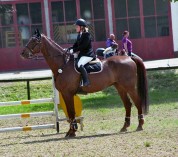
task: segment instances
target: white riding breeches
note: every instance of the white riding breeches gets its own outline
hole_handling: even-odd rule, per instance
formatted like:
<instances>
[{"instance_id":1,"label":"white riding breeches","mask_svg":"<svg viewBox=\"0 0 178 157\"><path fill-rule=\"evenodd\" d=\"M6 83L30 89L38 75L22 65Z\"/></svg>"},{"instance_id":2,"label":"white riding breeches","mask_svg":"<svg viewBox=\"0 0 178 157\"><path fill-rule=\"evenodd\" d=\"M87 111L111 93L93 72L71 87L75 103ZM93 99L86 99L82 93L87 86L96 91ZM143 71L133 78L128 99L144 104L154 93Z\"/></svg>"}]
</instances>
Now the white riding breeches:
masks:
<instances>
[{"instance_id":1,"label":"white riding breeches","mask_svg":"<svg viewBox=\"0 0 178 157\"><path fill-rule=\"evenodd\" d=\"M94 58L91 57L83 56L79 59L78 63L78 67L79 69L82 64L83 66L89 62Z\"/></svg>"}]
</instances>

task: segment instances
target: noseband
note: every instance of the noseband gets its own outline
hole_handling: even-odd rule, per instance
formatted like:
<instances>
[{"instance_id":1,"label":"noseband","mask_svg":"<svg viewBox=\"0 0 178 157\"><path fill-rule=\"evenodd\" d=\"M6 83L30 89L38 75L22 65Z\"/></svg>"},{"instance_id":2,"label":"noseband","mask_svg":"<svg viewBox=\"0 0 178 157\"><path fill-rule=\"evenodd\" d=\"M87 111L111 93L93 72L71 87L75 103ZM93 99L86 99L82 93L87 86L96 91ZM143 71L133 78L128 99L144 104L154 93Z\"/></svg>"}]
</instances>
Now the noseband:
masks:
<instances>
[{"instance_id":1,"label":"noseband","mask_svg":"<svg viewBox=\"0 0 178 157\"><path fill-rule=\"evenodd\" d=\"M27 45L29 44L28 42L26 46L25 46L29 51L29 56L33 56L35 53L39 53L39 52L35 52L34 50L36 46L39 46L39 51L41 50L41 40L38 41L38 39L36 39L37 41L35 45L34 44L33 48L31 48ZM40 43L40 47L39 45Z\"/></svg>"}]
</instances>

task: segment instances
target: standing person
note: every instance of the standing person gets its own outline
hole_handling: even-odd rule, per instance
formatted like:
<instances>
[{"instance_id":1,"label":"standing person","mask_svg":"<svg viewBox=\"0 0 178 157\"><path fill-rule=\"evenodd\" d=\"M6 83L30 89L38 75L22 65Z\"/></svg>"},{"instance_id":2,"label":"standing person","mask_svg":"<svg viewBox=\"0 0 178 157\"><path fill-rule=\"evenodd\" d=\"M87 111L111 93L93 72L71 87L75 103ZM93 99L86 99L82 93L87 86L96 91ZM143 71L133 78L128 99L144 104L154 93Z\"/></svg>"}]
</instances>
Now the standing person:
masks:
<instances>
[{"instance_id":1,"label":"standing person","mask_svg":"<svg viewBox=\"0 0 178 157\"><path fill-rule=\"evenodd\" d=\"M83 86L88 86L90 83L87 72L84 66L86 64L95 58L95 55L92 47L91 40L91 36L89 32L88 31L87 25L85 20L83 19L78 19L75 23L76 27L76 31L78 34L77 39L73 46L70 48L69 49L70 53L76 53L78 54L78 58L79 60L77 65L80 71L82 76L83 84L80 85Z\"/></svg>"},{"instance_id":2,"label":"standing person","mask_svg":"<svg viewBox=\"0 0 178 157\"><path fill-rule=\"evenodd\" d=\"M115 35L114 34L110 34L110 37L108 38L106 42L106 46L107 48L110 47L115 43L116 43L115 40Z\"/></svg>"},{"instance_id":3,"label":"standing person","mask_svg":"<svg viewBox=\"0 0 178 157\"><path fill-rule=\"evenodd\" d=\"M128 39L129 35L129 31L124 31L122 35L123 35L122 42L122 48L127 52L128 56L131 56L132 50L132 44L131 40Z\"/></svg>"},{"instance_id":4,"label":"standing person","mask_svg":"<svg viewBox=\"0 0 178 157\"><path fill-rule=\"evenodd\" d=\"M123 50L125 50L128 56L133 56L139 58L141 60L143 59L139 57L139 56L132 52L132 44L131 40L127 39L129 38L129 32L128 31L124 31L123 34L122 42L122 46Z\"/></svg>"}]
</instances>

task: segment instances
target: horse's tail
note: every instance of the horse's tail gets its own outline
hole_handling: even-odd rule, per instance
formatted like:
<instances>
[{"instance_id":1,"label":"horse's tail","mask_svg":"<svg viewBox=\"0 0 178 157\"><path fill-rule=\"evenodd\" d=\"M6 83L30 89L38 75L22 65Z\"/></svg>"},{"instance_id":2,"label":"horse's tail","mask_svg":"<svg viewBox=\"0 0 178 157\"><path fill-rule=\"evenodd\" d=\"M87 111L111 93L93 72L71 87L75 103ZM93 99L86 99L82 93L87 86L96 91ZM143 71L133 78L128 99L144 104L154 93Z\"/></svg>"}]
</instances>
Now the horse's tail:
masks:
<instances>
[{"instance_id":1,"label":"horse's tail","mask_svg":"<svg viewBox=\"0 0 178 157\"><path fill-rule=\"evenodd\" d=\"M137 86L138 92L140 96L141 100L141 102L143 110L144 113L147 114L149 110L148 95L148 86L147 82L146 69L142 60L138 58L134 57L132 57L132 60L136 63L137 67L137 77L138 75Z\"/></svg>"}]
</instances>

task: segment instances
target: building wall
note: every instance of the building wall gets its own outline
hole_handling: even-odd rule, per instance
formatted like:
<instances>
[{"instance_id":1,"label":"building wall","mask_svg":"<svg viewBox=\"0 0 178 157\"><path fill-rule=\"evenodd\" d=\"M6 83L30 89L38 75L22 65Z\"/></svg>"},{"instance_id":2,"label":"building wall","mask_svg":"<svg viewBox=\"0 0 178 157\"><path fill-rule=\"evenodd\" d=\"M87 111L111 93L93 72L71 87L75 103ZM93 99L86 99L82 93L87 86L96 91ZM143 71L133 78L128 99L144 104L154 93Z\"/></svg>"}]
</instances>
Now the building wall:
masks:
<instances>
[{"instance_id":1,"label":"building wall","mask_svg":"<svg viewBox=\"0 0 178 157\"><path fill-rule=\"evenodd\" d=\"M63 47L71 46L75 40L76 33L73 24L77 18L85 18L89 23L89 30L92 35L94 49L101 47L105 47L105 42L111 32L116 35L116 40L119 44L121 49L121 39L123 30L129 30L131 39L133 43L133 51L145 60L161 59L174 57L174 52L178 51L178 24L177 20L178 10L178 2L170 5L164 1L164 6L159 6L157 2L161 3L161 0L136 0L132 1L126 0L124 2L121 0L67 0L10 0L12 1L2 0L0 5L5 4L7 9L7 5L12 5L16 10L8 13L6 18L11 18L11 20L4 24L3 21L5 16L0 11L0 71L39 69L48 68L48 66L44 60L25 60L21 59L19 54L28 41L29 35L25 37L22 32L27 30L28 27L31 35L36 27L41 29L40 31L59 44ZM21 18L23 24L18 22L20 15L27 11L30 17L32 13L35 21L29 21L25 18ZM154 4L147 8L151 8L156 11L151 14L149 10L146 11L150 14L144 14L144 3ZM155 26L151 22L144 23L148 19L156 19ZM38 3L37 8L35 11L33 4L30 3ZM163 21L159 24L157 19L163 17ZM36 17L40 17L40 22L36 21ZM165 10L161 16L157 11L161 12ZM163 34L159 34L159 30L163 30ZM154 28L155 34L154 34L150 28ZM7 39L7 33L9 33L9 42ZM28 8L24 10L23 5ZM119 16L124 12L124 16ZM18 10L19 7L23 10ZM21 27L24 30L21 32ZM120 2L124 3L122 6ZM8 41L10 44L6 45ZM40 8L38 7L40 2ZM23 36L23 39L19 38ZM134 23L139 21L139 23ZM165 21L164 15L166 19Z\"/></svg>"},{"instance_id":2,"label":"building wall","mask_svg":"<svg viewBox=\"0 0 178 157\"><path fill-rule=\"evenodd\" d=\"M171 6L171 10L172 24L173 38L174 51L178 57L177 53L178 55L178 2L174 3L172 1Z\"/></svg>"}]
</instances>

